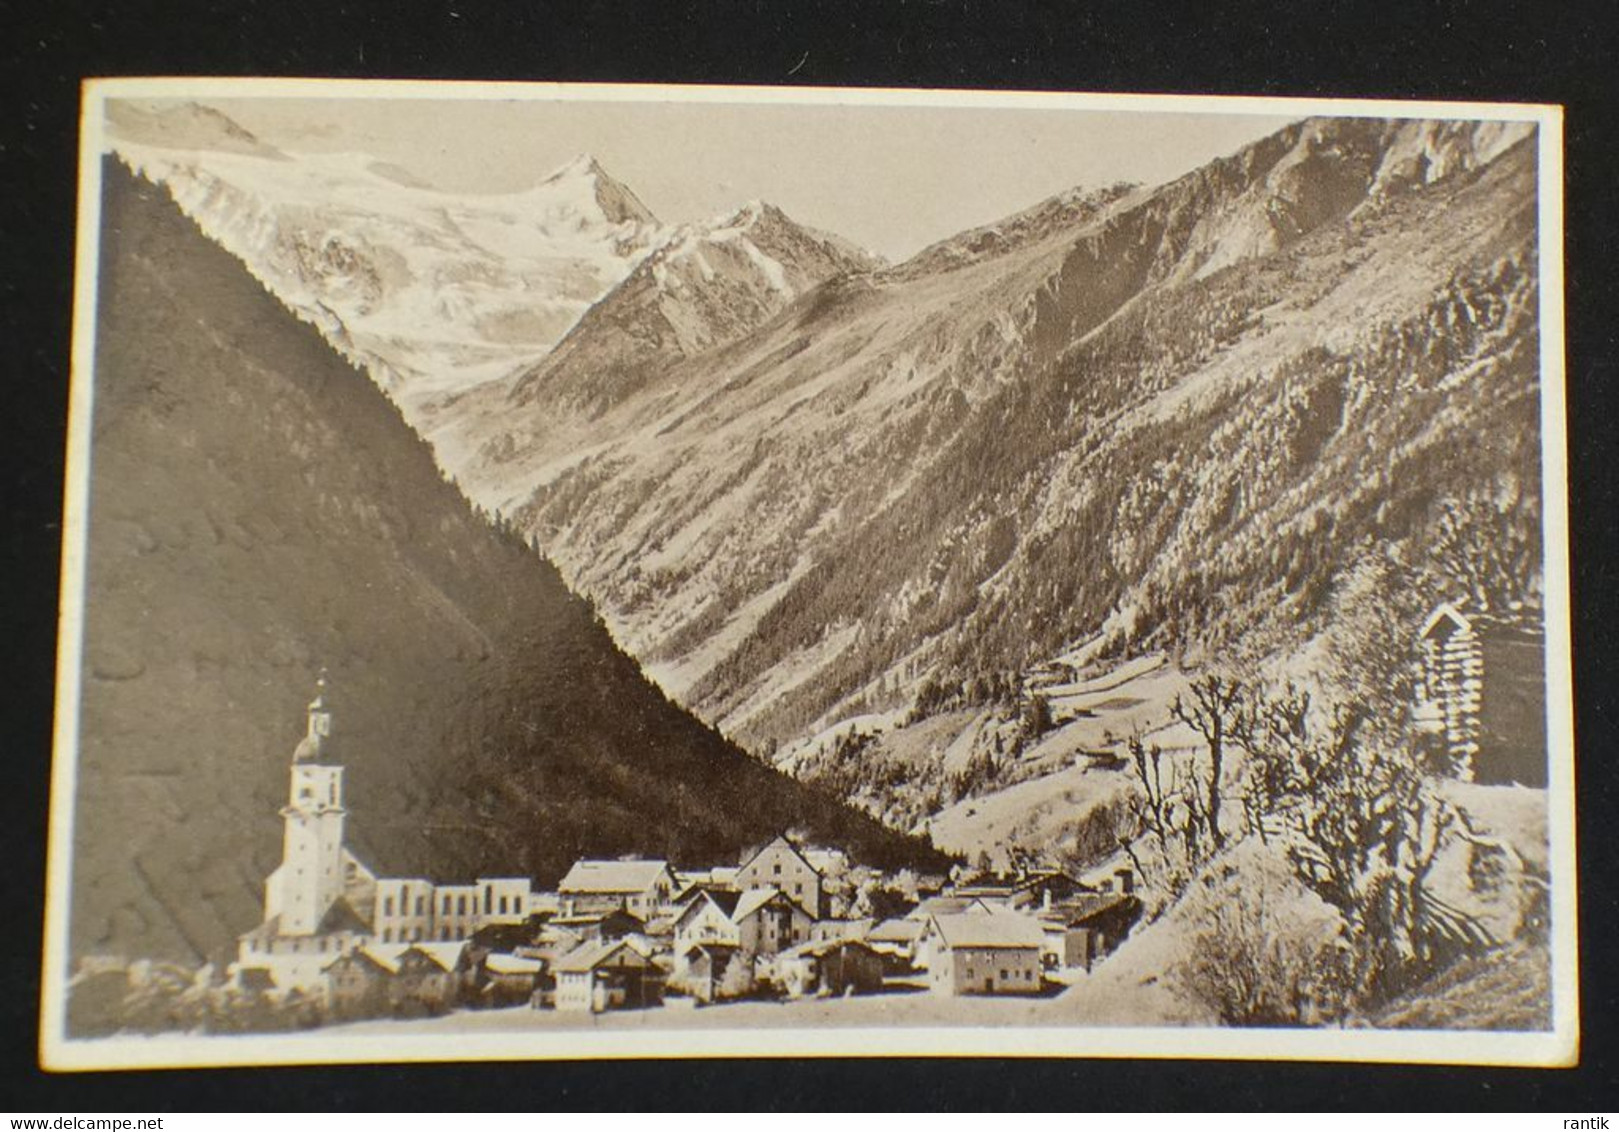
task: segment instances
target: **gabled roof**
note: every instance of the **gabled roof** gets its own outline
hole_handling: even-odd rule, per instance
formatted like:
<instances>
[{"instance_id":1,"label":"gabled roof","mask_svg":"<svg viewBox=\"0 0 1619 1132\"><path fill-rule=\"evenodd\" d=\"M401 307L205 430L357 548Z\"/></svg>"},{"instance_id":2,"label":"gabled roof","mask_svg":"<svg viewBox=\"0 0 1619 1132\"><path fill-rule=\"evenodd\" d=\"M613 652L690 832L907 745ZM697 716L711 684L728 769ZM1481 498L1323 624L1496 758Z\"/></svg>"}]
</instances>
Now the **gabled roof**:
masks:
<instances>
[{"instance_id":1,"label":"gabled roof","mask_svg":"<svg viewBox=\"0 0 1619 1132\"><path fill-rule=\"evenodd\" d=\"M493 953L485 957L484 966L489 973L500 975L530 975L540 973L544 967L543 961L537 958L525 957L504 953Z\"/></svg>"},{"instance_id":2,"label":"gabled roof","mask_svg":"<svg viewBox=\"0 0 1619 1132\"><path fill-rule=\"evenodd\" d=\"M1028 873L1023 877L1014 882L1013 887L1014 891L1022 892L1048 884L1064 883L1079 888L1080 881L1058 870L1048 869Z\"/></svg>"},{"instance_id":3,"label":"gabled roof","mask_svg":"<svg viewBox=\"0 0 1619 1132\"><path fill-rule=\"evenodd\" d=\"M363 934L371 934L372 927L358 914L346 898L340 897L335 900L322 917L317 929L318 934L327 934L346 931Z\"/></svg>"},{"instance_id":4,"label":"gabled roof","mask_svg":"<svg viewBox=\"0 0 1619 1132\"><path fill-rule=\"evenodd\" d=\"M889 919L873 927L865 937L870 942L914 943L924 932L926 925L921 920L903 919Z\"/></svg>"},{"instance_id":5,"label":"gabled roof","mask_svg":"<svg viewBox=\"0 0 1619 1132\"><path fill-rule=\"evenodd\" d=\"M572 867L559 886L561 893L606 894L640 894L653 886L662 874L673 875L667 862L662 860L603 861L578 860Z\"/></svg>"},{"instance_id":6,"label":"gabled roof","mask_svg":"<svg viewBox=\"0 0 1619 1132\"><path fill-rule=\"evenodd\" d=\"M773 848L779 846L783 847L819 877L821 873L805 856L794 843L783 834L778 834L754 853L744 862L739 871L747 869L760 857Z\"/></svg>"},{"instance_id":7,"label":"gabled roof","mask_svg":"<svg viewBox=\"0 0 1619 1132\"><path fill-rule=\"evenodd\" d=\"M804 915L810 915L805 909L790 897L773 887L759 887L748 889L742 892L734 910L731 914L731 919L739 924L779 898Z\"/></svg>"},{"instance_id":8,"label":"gabled roof","mask_svg":"<svg viewBox=\"0 0 1619 1132\"><path fill-rule=\"evenodd\" d=\"M694 914L706 904L712 904L728 918L736 919L736 910L744 894L731 890L702 888L695 892L677 919L677 923L686 921L687 917Z\"/></svg>"},{"instance_id":9,"label":"gabled roof","mask_svg":"<svg viewBox=\"0 0 1619 1132\"><path fill-rule=\"evenodd\" d=\"M604 925L611 921L626 922L638 928L645 928L645 920L618 906L602 912L592 913L583 913L571 916L556 916L547 922L551 925L567 929L587 928L592 925Z\"/></svg>"},{"instance_id":10,"label":"gabled roof","mask_svg":"<svg viewBox=\"0 0 1619 1132\"><path fill-rule=\"evenodd\" d=\"M1007 913L936 915L932 922L945 945L952 948L1041 948L1044 943L1044 929L1038 920L1025 916Z\"/></svg>"},{"instance_id":11,"label":"gabled roof","mask_svg":"<svg viewBox=\"0 0 1619 1132\"><path fill-rule=\"evenodd\" d=\"M1062 903L1053 910L1053 916L1069 926L1075 926L1115 908L1138 902L1138 898L1131 893L1081 894Z\"/></svg>"},{"instance_id":12,"label":"gabled roof","mask_svg":"<svg viewBox=\"0 0 1619 1132\"><path fill-rule=\"evenodd\" d=\"M466 941L436 942L424 942L409 944L401 953L401 960L406 953L413 951L421 953L446 972L454 972L458 967L466 946Z\"/></svg>"},{"instance_id":13,"label":"gabled roof","mask_svg":"<svg viewBox=\"0 0 1619 1132\"><path fill-rule=\"evenodd\" d=\"M839 937L830 939L811 941L797 945L781 952L778 958L785 959L804 957L819 958L843 948L857 948L875 955L878 953L864 941L846 937Z\"/></svg>"},{"instance_id":14,"label":"gabled roof","mask_svg":"<svg viewBox=\"0 0 1619 1132\"><path fill-rule=\"evenodd\" d=\"M996 910L977 896L940 895L926 898L917 907L907 914L907 918L925 922L929 918L941 915L980 914L994 914Z\"/></svg>"},{"instance_id":15,"label":"gabled roof","mask_svg":"<svg viewBox=\"0 0 1619 1132\"><path fill-rule=\"evenodd\" d=\"M321 971L328 972L342 964L359 964L367 966L380 974L397 974L397 963L384 956L373 954L364 947L343 954L324 966Z\"/></svg>"},{"instance_id":16,"label":"gabled roof","mask_svg":"<svg viewBox=\"0 0 1619 1132\"><path fill-rule=\"evenodd\" d=\"M583 973L614 964L617 960L628 960L631 966L646 966L649 961L626 941L615 941L600 941L583 944L558 960L554 966L556 973Z\"/></svg>"},{"instance_id":17,"label":"gabled roof","mask_svg":"<svg viewBox=\"0 0 1619 1132\"><path fill-rule=\"evenodd\" d=\"M696 899L705 892L735 893L739 891L733 884L704 879L689 882L672 897L671 903L677 907L685 905Z\"/></svg>"},{"instance_id":18,"label":"gabled roof","mask_svg":"<svg viewBox=\"0 0 1619 1132\"><path fill-rule=\"evenodd\" d=\"M1446 602L1440 604L1426 620L1421 628L1420 636L1426 638L1444 628L1444 636L1456 631L1472 631L1472 622L1451 603Z\"/></svg>"}]
</instances>

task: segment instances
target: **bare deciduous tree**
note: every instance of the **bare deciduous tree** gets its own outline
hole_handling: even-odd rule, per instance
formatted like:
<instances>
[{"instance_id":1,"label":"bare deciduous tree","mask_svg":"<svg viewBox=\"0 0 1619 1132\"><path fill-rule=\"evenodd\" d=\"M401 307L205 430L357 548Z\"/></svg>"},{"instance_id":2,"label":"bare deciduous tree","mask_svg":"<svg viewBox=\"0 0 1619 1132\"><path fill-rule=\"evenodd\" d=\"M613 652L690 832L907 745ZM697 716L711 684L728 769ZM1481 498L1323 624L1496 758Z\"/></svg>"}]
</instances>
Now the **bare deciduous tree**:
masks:
<instances>
[{"instance_id":1,"label":"bare deciduous tree","mask_svg":"<svg viewBox=\"0 0 1619 1132\"><path fill-rule=\"evenodd\" d=\"M1197 819L1206 825L1208 835L1216 852L1225 845L1225 835L1220 823L1223 786L1225 749L1244 712L1244 688L1238 680L1208 672L1190 686L1191 700L1178 693L1171 705L1172 715L1199 733L1206 744L1208 756L1200 797L1194 788L1193 799Z\"/></svg>"},{"instance_id":2,"label":"bare deciduous tree","mask_svg":"<svg viewBox=\"0 0 1619 1132\"><path fill-rule=\"evenodd\" d=\"M1272 697L1256 697L1234 738L1251 754L1247 793L1269 835L1283 840L1300 880L1342 913L1360 964L1359 983L1367 993L1391 994L1430 969L1450 950L1478 943L1476 925L1436 901L1425 885L1436 861L1455 833L1456 811L1438 794L1409 748L1366 739L1369 712L1358 703L1315 708L1308 694L1291 687Z\"/></svg>"}]
</instances>

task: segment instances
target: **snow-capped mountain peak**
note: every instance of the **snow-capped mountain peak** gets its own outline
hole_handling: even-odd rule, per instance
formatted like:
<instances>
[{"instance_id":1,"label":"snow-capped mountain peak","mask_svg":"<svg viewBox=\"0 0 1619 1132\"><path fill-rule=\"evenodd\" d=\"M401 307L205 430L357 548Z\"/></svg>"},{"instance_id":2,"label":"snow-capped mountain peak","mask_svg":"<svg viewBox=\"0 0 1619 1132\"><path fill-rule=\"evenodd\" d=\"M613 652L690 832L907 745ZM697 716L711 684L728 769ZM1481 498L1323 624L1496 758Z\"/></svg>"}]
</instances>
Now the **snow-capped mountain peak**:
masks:
<instances>
[{"instance_id":1,"label":"snow-capped mountain peak","mask_svg":"<svg viewBox=\"0 0 1619 1132\"><path fill-rule=\"evenodd\" d=\"M532 193L573 199L587 213L592 206L611 223L620 224L657 225L657 219L630 189L607 172L595 156L587 152L578 154L541 180Z\"/></svg>"},{"instance_id":2,"label":"snow-capped mountain peak","mask_svg":"<svg viewBox=\"0 0 1619 1132\"><path fill-rule=\"evenodd\" d=\"M114 106L109 111L113 150L139 173L165 186L204 232L238 257L265 286L389 392L414 426L434 443L446 468L455 464L456 430L470 423L440 411L472 390L499 381L558 342L587 309L638 265L661 231L655 218L633 192L607 174L591 155L580 155L528 190L502 194L459 194L431 186L409 171L365 153L281 153L209 107Z\"/></svg>"},{"instance_id":3,"label":"snow-capped mountain peak","mask_svg":"<svg viewBox=\"0 0 1619 1132\"><path fill-rule=\"evenodd\" d=\"M752 200L707 220L679 225L664 231L642 263L588 313L551 354L520 375L513 386L513 400L594 416L655 378L673 363L721 346L753 330L828 279L876 270L884 261L846 241L797 223L778 207L762 200ZM502 439L494 450L509 451L513 447Z\"/></svg>"}]
</instances>

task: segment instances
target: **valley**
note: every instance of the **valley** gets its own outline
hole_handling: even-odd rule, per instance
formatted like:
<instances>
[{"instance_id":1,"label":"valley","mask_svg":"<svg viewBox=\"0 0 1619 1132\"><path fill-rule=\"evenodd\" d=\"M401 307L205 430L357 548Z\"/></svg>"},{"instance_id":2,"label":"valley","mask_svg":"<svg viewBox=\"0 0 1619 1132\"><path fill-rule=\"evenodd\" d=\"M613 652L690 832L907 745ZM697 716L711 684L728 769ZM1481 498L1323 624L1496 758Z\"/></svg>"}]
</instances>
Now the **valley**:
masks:
<instances>
[{"instance_id":1,"label":"valley","mask_svg":"<svg viewBox=\"0 0 1619 1132\"><path fill-rule=\"evenodd\" d=\"M396 882L535 877L532 935L496 962L561 964L611 940L546 936L574 914L551 889L569 866L682 865L639 962L688 963L675 924L717 889L716 916L736 911L736 854L777 835L796 854L858 862L864 885L812 943L864 942L893 920L910 935L880 998L687 1005L621 1021L621 1026L1026 1024L1313 1025L1525 1018L1541 1028L1549 911L1544 645L1537 151L1532 122L1309 117L1164 185L1085 184L892 263L756 199L704 220L665 224L593 158L582 155L513 194L448 193L365 153L303 153L255 137L213 109L123 106L111 116L96 433L94 519L81 807L118 839L80 836L76 949L209 958L251 922L274 831L241 825L278 791L290 698L317 666L347 674L355 704L355 844ZM920 990L939 917L1019 915L1034 999L941 1004ZM580 1018L480 1009L455 1027L569 1028ZM1244 999L1224 955L1250 960L1287 991ZM1469 1015L1465 988L1495 977L1508 1004ZM138 826L154 810L187 828L183 847ZM717 997L726 956L702 952L707 991ZM154 645L153 625L189 627ZM1128 907L1123 927L1090 918Z\"/></svg>"}]
</instances>

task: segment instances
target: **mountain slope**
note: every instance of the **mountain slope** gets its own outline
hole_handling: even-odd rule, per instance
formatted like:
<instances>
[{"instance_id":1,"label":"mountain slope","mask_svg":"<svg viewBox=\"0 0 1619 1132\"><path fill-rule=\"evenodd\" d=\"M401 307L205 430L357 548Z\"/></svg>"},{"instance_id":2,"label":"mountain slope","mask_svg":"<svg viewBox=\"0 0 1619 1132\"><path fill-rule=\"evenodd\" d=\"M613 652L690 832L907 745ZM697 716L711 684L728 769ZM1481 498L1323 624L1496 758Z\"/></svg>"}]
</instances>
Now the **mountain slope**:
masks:
<instances>
[{"instance_id":1,"label":"mountain slope","mask_svg":"<svg viewBox=\"0 0 1619 1132\"><path fill-rule=\"evenodd\" d=\"M259 138L219 111L195 102L146 102L131 100L114 100L106 104L107 125L114 135L126 141L150 146L242 154L280 161L292 160L289 156Z\"/></svg>"},{"instance_id":2,"label":"mountain slope","mask_svg":"<svg viewBox=\"0 0 1619 1132\"><path fill-rule=\"evenodd\" d=\"M518 411L506 427L538 441L517 445L507 475L540 483L519 518L546 541L566 578L599 601L615 633L674 696L762 751L867 711L905 711L932 685L971 701L1013 685L1031 663L1087 644L1090 657L1168 648L1276 651L1302 647L1363 564L1410 554L1399 585L1424 593L1445 581L1422 573L1423 549L1445 502L1485 493L1518 538L1538 539L1534 145L1523 125L1352 120L1306 120L1166 186L1073 194L943 243L888 271L831 279L740 340L669 365L600 418L552 443Z\"/></svg>"},{"instance_id":3,"label":"mountain slope","mask_svg":"<svg viewBox=\"0 0 1619 1132\"><path fill-rule=\"evenodd\" d=\"M465 435L483 437L476 455L453 462L455 472L468 492L486 505L502 511L525 502L553 458L568 459L576 444L592 435L592 425L619 404L632 399L679 364L729 344L760 328L798 298L829 279L868 272L882 266L882 260L838 238L797 224L771 204L754 202L704 223L684 225L666 231L634 271L588 310L550 354L514 375L504 397L483 389L449 409Z\"/></svg>"},{"instance_id":4,"label":"mountain slope","mask_svg":"<svg viewBox=\"0 0 1619 1132\"><path fill-rule=\"evenodd\" d=\"M72 952L191 957L216 954L259 917L262 880L280 856L279 804L315 671L329 666L356 851L382 873L454 879L485 871L555 881L575 855L638 851L707 863L781 828L799 827L870 860L921 861L932 856L835 802L768 770L663 698L524 539L475 515L386 397L260 287L237 260L202 236L162 192L109 161L105 181L83 683L71 919Z\"/></svg>"},{"instance_id":5,"label":"mountain slope","mask_svg":"<svg viewBox=\"0 0 1619 1132\"><path fill-rule=\"evenodd\" d=\"M563 405L596 415L629 396L667 366L729 342L758 327L803 292L832 277L879 267L878 260L841 241L799 226L774 206L756 202L706 224L682 226L668 234L622 283L591 308L549 356L515 381L511 398L519 404Z\"/></svg>"},{"instance_id":6,"label":"mountain slope","mask_svg":"<svg viewBox=\"0 0 1619 1132\"><path fill-rule=\"evenodd\" d=\"M501 195L450 194L422 184L405 171L359 153L285 155L269 149L221 113L192 105L147 108L114 102L108 110L114 148L147 176L168 186L183 209L298 315L317 326L335 348L368 371L399 402L413 425L441 448L454 449L459 435L445 429L444 404L494 381L553 347L588 307L625 276L648 250L661 227L641 201L584 154L525 191Z\"/></svg>"}]
</instances>

